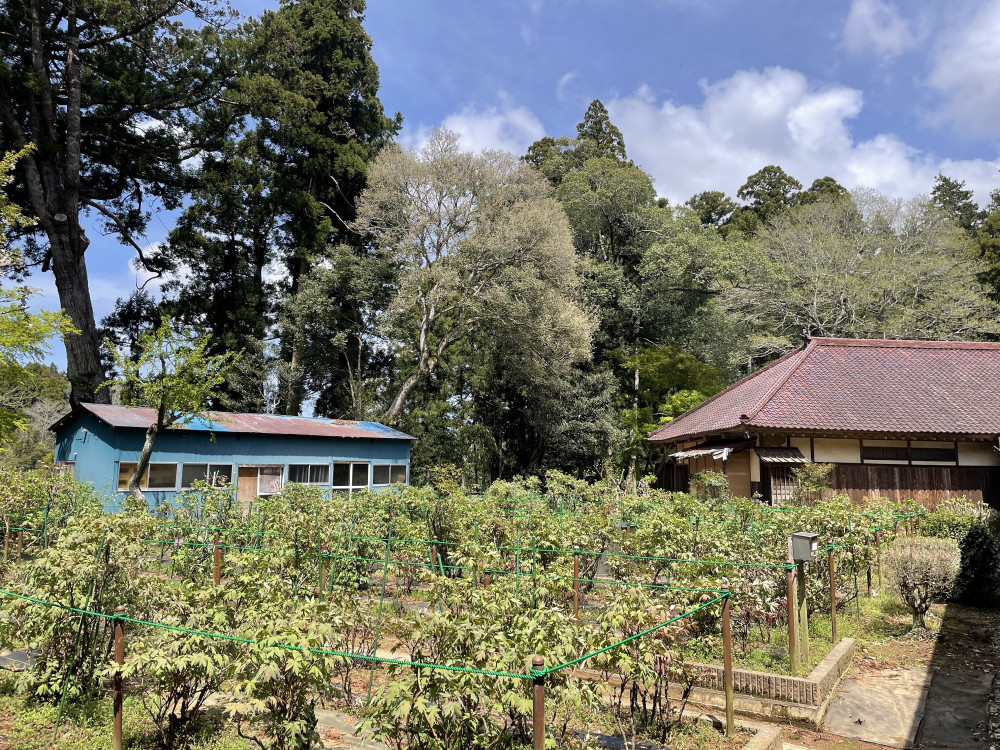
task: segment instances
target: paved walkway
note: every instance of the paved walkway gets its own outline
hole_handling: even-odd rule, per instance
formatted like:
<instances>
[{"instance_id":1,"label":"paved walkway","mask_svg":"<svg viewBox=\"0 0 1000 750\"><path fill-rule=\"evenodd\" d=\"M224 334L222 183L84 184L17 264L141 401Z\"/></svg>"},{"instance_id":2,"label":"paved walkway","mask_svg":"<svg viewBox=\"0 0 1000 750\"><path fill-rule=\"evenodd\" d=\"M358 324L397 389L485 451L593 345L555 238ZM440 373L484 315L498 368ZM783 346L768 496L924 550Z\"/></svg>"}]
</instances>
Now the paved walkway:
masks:
<instances>
[{"instance_id":1,"label":"paved walkway","mask_svg":"<svg viewBox=\"0 0 1000 750\"><path fill-rule=\"evenodd\" d=\"M924 712L932 675L925 669L903 669L861 675L845 680L831 703L823 722L823 731L843 737L856 739L896 748L913 748L919 722Z\"/></svg>"}]
</instances>

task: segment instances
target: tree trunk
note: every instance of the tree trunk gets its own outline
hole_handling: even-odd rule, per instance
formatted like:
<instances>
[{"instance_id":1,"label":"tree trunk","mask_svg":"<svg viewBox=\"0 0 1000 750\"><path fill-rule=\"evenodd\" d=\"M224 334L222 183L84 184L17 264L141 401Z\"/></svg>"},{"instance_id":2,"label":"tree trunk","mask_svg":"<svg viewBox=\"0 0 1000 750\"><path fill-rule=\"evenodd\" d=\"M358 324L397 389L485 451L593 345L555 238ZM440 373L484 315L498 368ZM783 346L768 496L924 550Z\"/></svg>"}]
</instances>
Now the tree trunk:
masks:
<instances>
[{"instance_id":1,"label":"tree trunk","mask_svg":"<svg viewBox=\"0 0 1000 750\"><path fill-rule=\"evenodd\" d=\"M381 419L388 425L392 425L397 423L405 406L407 400L409 396L418 385L430 375L430 368L426 368L422 364L404 381L389 407Z\"/></svg>"},{"instance_id":2,"label":"tree trunk","mask_svg":"<svg viewBox=\"0 0 1000 750\"><path fill-rule=\"evenodd\" d=\"M145 497L140 486L142 477L149 465L154 443L159 431L159 425L154 423L147 428L144 444L137 464L129 481L128 490L131 496L136 500L140 502L145 502Z\"/></svg>"},{"instance_id":3,"label":"tree trunk","mask_svg":"<svg viewBox=\"0 0 1000 750\"><path fill-rule=\"evenodd\" d=\"M104 377L100 354L100 341L95 322L84 255L88 240L77 222L77 217L73 217L65 229L49 232L49 241L52 258L52 269L61 305L77 332L66 334L64 338L67 360L67 376L71 384L70 404L75 407L82 403L110 403L110 395L106 387L101 387Z\"/></svg>"}]
</instances>

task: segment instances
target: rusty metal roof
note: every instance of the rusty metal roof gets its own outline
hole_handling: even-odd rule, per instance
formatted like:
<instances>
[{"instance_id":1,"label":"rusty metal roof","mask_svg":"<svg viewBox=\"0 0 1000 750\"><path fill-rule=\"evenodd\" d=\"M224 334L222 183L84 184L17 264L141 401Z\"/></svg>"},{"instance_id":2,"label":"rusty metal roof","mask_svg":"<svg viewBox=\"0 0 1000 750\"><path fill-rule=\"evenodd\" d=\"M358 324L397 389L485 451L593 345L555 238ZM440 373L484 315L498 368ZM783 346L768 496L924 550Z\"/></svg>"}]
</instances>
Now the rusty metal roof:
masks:
<instances>
[{"instance_id":1,"label":"rusty metal roof","mask_svg":"<svg viewBox=\"0 0 1000 750\"><path fill-rule=\"evenodd\" d=\"M649 434L650 441L661 444L751 428L778 432L797 431L903 435L969 435L994 437L1000 433L1000 343L817 338L740 381Z\"/></svg>"},{"instance_id":2,"label":"rusty metal roof","mask_svg":"<svg viewBox=\"0 0 1000 750\"><path fill-rule=\"evenodd\" d=\"M205 418L197 418L176 423L169 429L223 432L249 434L337 438L416 440L412 436L376 422L329 419L266 414L218 412L209 412ZM116 406L99 404L82 404L79 408L54 424L50 429L57 430L82 411L86 411L112 427L119 428L145 429L156 421L156 412L153 408Z\"/></svg>"}]
</instances>

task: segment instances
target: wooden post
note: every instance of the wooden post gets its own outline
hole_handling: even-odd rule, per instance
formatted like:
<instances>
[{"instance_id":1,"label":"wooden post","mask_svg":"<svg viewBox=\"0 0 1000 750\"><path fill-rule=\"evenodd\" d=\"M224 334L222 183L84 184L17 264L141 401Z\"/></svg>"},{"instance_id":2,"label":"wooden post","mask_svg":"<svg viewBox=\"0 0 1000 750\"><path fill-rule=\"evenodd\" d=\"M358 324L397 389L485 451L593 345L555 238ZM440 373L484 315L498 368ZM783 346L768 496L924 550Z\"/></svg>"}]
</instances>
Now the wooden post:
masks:
<instances>
[{"instance_id":1,"label":"wooden post","mask_svg":"<svg viewBox=\"0 0 1000 750\"><path fill-rule=\"evenodd\" d=\"M486 588L490 586L491 582L491 575L489 572L485 572L483 578L483 587Z\"/></svg>"},{"instance_id":2,"label":"wooden post","mask_svg":"<svg viewBox=\"0 0 1000 750\"><path fill-rule=\"evenodd\" d=\"M876 553L877 557L878 579L879 588L881 591L882 585L881 556L881 531L877 530L876 532Z\"/></svg>"},{"instance_id":3,"label":"wooden post","mask_svg":"<svg viewBox=\"0 0 1000 750\"><path fill-rule=\"evenodd\" d=\"M436 568L438 561L437 541L436 538L432 540L431 549L431 561L432 573Z\"/></svg>"},{"instance_id":4,"label":"wooden post","mask_svg":"<svg viewBox=\"0 0 1000 750\"><path fill-rule=\"evenodd\" d=\"M807 668L809 657L808 607L807 597L805 563L800 563L798 574L799 640L801 648L800 660L803 668Z\"/></svg>"},{"instance_id":5,"label":"wooden post","mask_svg":"<svg viewBox=\"0 0 1000 750\"><path fill-rule=\"evenodd\" d=\"M113 680L113 750L122 750L123 712L123 700L124 696L122 675L120 669L114 673ZM114 656L116 664L120 666L124 664L124 640L123 623L121 619L115 619L114 624ZM119 616L123 614L125 609L122 605L115 608L115 615Z\"/></svg>"},{"instance_id":6,"label":"wooden post","mask_svg":"<svg viewBox=\"0 0 1000 750\"><path fill-rule=\"evenodd\" d=\"M726 735L731 736L735 733L734 700L734 681L732 659L732 644L730 618L730 603L731 595L727 586L723 588L724 595L722 613L722 621L724 656L724 677L726 724Z\"/></svg>"},{"instance_id":7,"label":"wooden post","mask_svg":"<svg viewBox=\"0 0 1000 750\"><path fill-rule=\"evenodd\" d=\"M835 567L834 551L831 547L828 551L829 582L830 588L831 614L832 642L834 645L838 643L837 618L837 603L836 590Z\"/></svg>"},{"instance_id":8,"label":"wooden post","mask_svg":"<svg viewBox=\"0 0 1000 750\"><path fill-rule=\"evenodd\" d=\"M324 541L321 545L320 568L320 596L321 600L325 596L327 587L327 568L326 564L327 546Z\"/></svg>"},{"instance_id":9,"label":"wooden post","mask_svg":"<svg viewBox=\"0 0 1000 750\"><path fill-rule=\"evenodd\" d=\"M574 598L573 605L574 617L579 618L580 581L579 550L579 546L574 546L574 569L573 573L574 583Z\"/></svg>"},{"instance_id":10,"label":"wooden post","mask_svg":"<svg viewBox=\"0 0 1000 750\"><path fill-rule=\"evenodd\" d=\"M790 566L786 571L787 607L788 633L788 650L790 662L790 671L793 676L797 676L799 671L799 658L796 622L797 613L795 589L796 571L792 561L791 546L791 538L788 540L788 560Z\"/></svg>"},{"instance_id":11,"label":"wooden post","mask_svg":"<svg viewBox=\"0 0 1000 750\"><path fill-rule=\"evenodd\" d=\"M544 696L544 675L534 676L532 712L533 736L533 750L544 750L545 742L545 719ZM544 668L544 657L535 654L532 659L532 669L536 672L541 672Z\"/></svg>"},{"instance_id":12,"label":"wooden post","mask_svg":"<svg viewBox=\"0 0 1000 750\"><path fill-rule=\"evenodd\" d=\"M214 541L214 581L215 585L221 585L221 580L222 564L223 556L222 549L220 545L220 532L216 529Z\"/></svg>"},{"instance_id":13,"label":"wooden post","mask_svg":"<svg viewBox=\"0 0 1000 750\"><path fill-rule=\"evenodd\" d=\"M18 530L17 536L16 553L16 557L17 561L21 561L22 557L23 539L23 530Z\"/></svg>"},{"instance_id":14,"label":"wooden post","mask_svg":"<svg viewBox=\"0 0 1000 750\"><path fill-rule=\"evenodd\" d=\"M8 557L10 537L10 533L9 520L5 518L6 532L5 530L3 553L3 561L7 563Z\"/></svg>"}]
</instances>

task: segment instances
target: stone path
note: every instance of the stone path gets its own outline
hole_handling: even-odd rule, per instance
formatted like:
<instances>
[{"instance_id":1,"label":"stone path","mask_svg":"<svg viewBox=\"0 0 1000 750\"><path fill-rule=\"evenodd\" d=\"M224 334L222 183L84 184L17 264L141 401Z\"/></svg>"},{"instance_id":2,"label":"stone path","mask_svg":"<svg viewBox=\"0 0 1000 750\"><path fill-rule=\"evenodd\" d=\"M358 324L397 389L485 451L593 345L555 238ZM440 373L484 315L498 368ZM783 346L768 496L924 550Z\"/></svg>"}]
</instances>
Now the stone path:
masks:
<instances>
[{"instance_id":1,"label":"stone path","mask_svg":"<svg viewBox=\"0 0 1000 750\"><path fill-rule=\"evenodd\" d=\"M830 706L823 723L823 731L843 737L861 740L895 748L913 748L919 724L925 710L932 674L926 669L901 669L862 675L845 680Z\"/></svg>"},{"instance_id":2,"label":"stone path","mask_svg":"<svg viewBox=\"0 0 1000 750\"><path fill-rule=\"evenodd\" d=\"M941 668L934 673L927 699L922 722L916 735L915 746L924 750L949 750L963 748L973 748L980 743L987 748L986 722L988 711L988 700L993 677L992 671L977 671Z\"/></svg>"}]
</instances>

